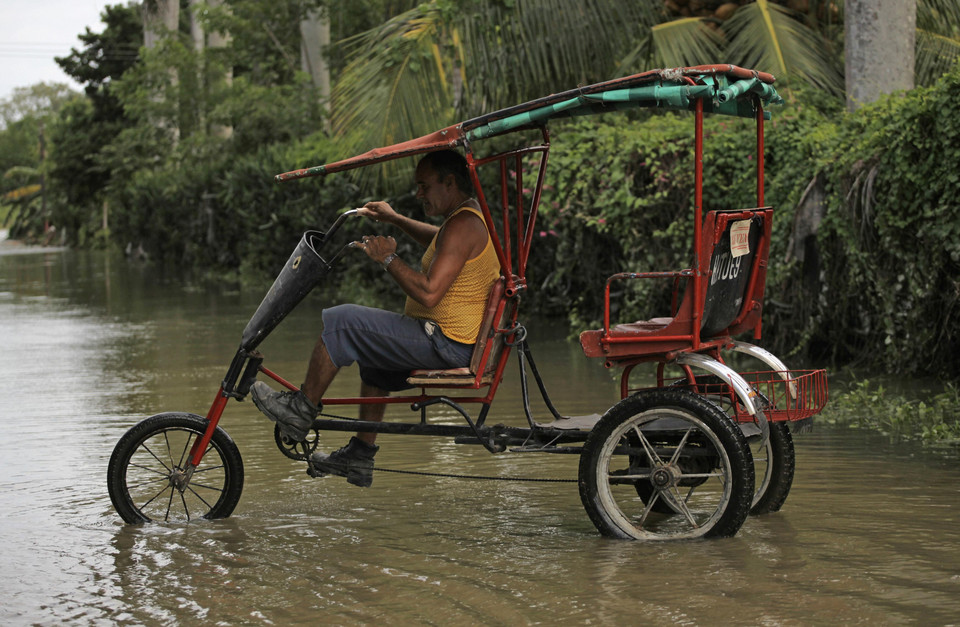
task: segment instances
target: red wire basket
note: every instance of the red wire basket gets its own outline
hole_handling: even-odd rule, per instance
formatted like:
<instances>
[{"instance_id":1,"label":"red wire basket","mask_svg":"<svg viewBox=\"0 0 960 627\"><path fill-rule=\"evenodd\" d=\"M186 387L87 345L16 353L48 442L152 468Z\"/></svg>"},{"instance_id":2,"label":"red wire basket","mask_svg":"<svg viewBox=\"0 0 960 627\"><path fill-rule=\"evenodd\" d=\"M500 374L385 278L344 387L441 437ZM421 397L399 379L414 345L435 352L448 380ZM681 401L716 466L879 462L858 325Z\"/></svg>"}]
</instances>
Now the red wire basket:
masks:
<instances>
[{"instance_id":1,"label":"red wire basket","mask_svg":"<svg viewBox=\"0 0 960 627\"><path fill-rule=\"evenodd\" d=\"M826 371L822 369L810 370L744 372L739 373L757 394L755 401L768 421L795 421L808 418L820 412L827 402L828 390ZM753 418L739 400L730 385L711 375L707 377L698 377L697 385L689 386L691 390L716 400L740 422L752 422Z\"/></svg>"},{"instance_id":2,"label":"red wire basket","mask_svg":"<svg viewBox=\"0 0 960 627\"><path fill-rule=\"evenodd\" d=\"M814 370L772 371L741 373L741 375L761 397L760 407L769 421L794 421L808 418L820 412L826 404L828 396L827 376L824 369ZM738 420L752 420L751 416L744 411L737 411ZM738 402L737 407L742 410Z\"/></svg>"}]
</instances>

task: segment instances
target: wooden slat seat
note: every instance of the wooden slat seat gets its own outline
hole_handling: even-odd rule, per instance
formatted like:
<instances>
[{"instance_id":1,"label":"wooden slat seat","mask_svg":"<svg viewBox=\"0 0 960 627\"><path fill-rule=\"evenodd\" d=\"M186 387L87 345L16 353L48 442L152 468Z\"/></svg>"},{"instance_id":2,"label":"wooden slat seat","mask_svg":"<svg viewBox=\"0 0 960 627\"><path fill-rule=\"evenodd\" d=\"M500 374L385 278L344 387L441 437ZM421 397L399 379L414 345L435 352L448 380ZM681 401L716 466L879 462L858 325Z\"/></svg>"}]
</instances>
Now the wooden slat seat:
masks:
<instances>
[{"instance_id":1,"label":"wooden slat seat","mask_svg":"<svg viewBox=\"0 0 960 627\"><path fill-rule=\"evenodd\" d=\"M611 333L622 334L651 332L663 329L673 321L673 317L660 317L647 320L637 321L630 323L624 323L618 324L611 329Z\"/></svg>"}]
</instances>

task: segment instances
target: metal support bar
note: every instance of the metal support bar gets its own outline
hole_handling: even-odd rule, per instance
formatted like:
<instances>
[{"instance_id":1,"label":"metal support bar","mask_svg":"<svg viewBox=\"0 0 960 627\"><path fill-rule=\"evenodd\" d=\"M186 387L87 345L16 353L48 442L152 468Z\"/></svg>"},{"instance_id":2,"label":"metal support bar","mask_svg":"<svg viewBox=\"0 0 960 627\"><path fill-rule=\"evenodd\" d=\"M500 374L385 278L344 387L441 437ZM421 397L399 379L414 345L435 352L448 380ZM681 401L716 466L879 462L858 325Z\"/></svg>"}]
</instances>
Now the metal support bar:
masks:
<instances>
[{"instance_id":1,"label":"metal support bar","mask_svg":"<svg viewBox=\"0 0 960 627\"><path fill-rule=\"evenodd\" d=\"M519 344L518 356L522 356L520 363L521 373L521 378L523 382L523 389L525 408L526 404L527 392L523 358L529 363L543 400L545 405L556 421L563 417L555 408L549 396L542 378L537 368L528 344L524 338ZM533 422L528 413L528 420L533 428Z\"/></svg>"},{"instance_id":2,"label":"metal support bar","mask_svg":"<svg viewBox=\"0 0 960 627\"><path fill-rule=\"evenodd\" d=\"M428 424L408 422L381 422L319 418L314 420L311 428L320 431L363 432L382 433L394 435L413 435L462 438L478 438L480 444L491 438L498 441L514 440L520 442L527 440L533 431L527 428L502 425L470 427L466 425ZM538 427L534 433L545 440L555 440L559 442L582 441L586 438L587 431Z\"/></svg>"}]
</instances>

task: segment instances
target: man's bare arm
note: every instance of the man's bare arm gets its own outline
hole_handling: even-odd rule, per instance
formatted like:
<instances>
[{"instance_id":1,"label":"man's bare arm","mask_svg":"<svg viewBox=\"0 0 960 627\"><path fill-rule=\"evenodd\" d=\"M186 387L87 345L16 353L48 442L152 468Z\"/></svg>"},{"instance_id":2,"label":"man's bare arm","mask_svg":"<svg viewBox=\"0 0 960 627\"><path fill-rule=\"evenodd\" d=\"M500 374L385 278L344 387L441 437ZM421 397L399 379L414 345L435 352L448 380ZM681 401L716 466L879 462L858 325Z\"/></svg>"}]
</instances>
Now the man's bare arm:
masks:
<instances>
[{"instance_id":1,"label":"man's bare arm","mask_svg":"<svg viewBox=\"0 0 960 627\"><path fill-rule=\"evenodd\" d=\"M436 253L430 266L424 274L397 258L392 259L386 269L407 295L426 307L432 307L439 303L467 261L481 253L487 242L487 233L482 221L470 213L463 213L448 221L438 241ZM364 249L371 258L382 263L396 249L396 243L389 237L367 237L365 241Z\"/></svg>"},{"instance_id":2,"label":"man's bare arm","mask_svg":"<svg viewBox=\"0 0 960 627\"><path fill-rule=\"evenodd\" d=\"M421 245L426 248L440 227L419 221L397 213L388 203L380 201L373 201L358 209L358 214L371 218L375 221L396 226Z\"/></svg>"}]
</instances>

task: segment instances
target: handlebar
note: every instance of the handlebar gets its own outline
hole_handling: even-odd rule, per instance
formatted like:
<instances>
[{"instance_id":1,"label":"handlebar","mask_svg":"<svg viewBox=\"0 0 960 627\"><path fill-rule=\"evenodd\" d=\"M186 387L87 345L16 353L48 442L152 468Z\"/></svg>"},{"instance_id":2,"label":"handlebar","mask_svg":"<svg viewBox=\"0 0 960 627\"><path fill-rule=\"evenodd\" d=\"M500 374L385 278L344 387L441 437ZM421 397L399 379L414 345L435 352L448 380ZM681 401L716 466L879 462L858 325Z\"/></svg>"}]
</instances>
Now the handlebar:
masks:
<instances>
[{"instance_id":1,"label":"handlebar","mask_svg":"<svg viewBox=\"0 0 960 627\"><path fill-rule=\"evenodd\" d=\"M358 214L359 209L352 209L342 213L330 227L324 235L324 240L329 241L330 237L336 232L347 218ZM348 248L354 248L356 243L351 241L338 250L336 254L328 261L329 266L335 264Z\"/></svg>"},{"instance_id":2,"label":"handlebar","mask_svg":"<svg viewBox=\"0 0 960 627\"><path fill-rule=\"evenodd\" d=\"M326 238L329 239L330 236L337 231L345 220L349 217L358 213L359 209L352 209L342 213L328 230L326 234Z\"/></svg>"}]
</instances>

